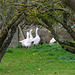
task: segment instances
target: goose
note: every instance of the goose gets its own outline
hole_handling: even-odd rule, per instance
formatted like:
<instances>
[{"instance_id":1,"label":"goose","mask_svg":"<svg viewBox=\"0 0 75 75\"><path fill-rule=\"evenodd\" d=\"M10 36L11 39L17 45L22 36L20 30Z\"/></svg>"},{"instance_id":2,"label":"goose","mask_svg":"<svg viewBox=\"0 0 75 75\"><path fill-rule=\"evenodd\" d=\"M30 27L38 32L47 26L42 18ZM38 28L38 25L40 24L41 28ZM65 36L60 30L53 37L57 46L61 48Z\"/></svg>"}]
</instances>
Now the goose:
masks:
<instances>
[{"instance_id":1,"label":"goose","mask_svg":"<svg viewBox=\"0 0 75 75\"><path fill-rule=\"evenodd\" d=\"M50 41L51 44L55 43L56 41L53 37Z\"/></svg>"},{"instance_id":2,"label":"goose","mask_svg":"<svg viewBox=\"0 0 75 75\"><path fill-rule=\"evenodd\" d=\"M37 26L36 31L36 35L34 39L33 37L33 45L35 45L39 44L40 40L40 36L38 34L38 30L39 28Z\"/></svg>"},{"instance_id":3,"label":"goose","mask_svg":"<svg viewBox=\"0 0 75 75\"><path fill-rule=\"evenodd\" d=\"M33 40L33 37L31 33L33 30L31 29L29 33L30 33L30 40L34 41Z\"/></svg>"},{"instance_id":4,"label":"goose","mask_svg":"<svg viewBox=\"0 0 75 75\"><path fill-rule=\"evenodd\" d=\"M29 39L29 31L28 33L27 31L26 36L27 34L26 39L19 41L22 45L23 46L25 46L24 42L28 39Z\"/></svg>"},{"instance_id":5,"label":"goose","mask_svg":"<svg viewBox=\"0 0 75 75\"><path fill-rule=\"evenodd\" d=\"M32 46L32 41L29 37L30 33L29 35L29 32L27 32L27 38L21 41L18 41L22 43L22 46L26 46L24 47L29 48Z\"/></svg>"}]
</instances>

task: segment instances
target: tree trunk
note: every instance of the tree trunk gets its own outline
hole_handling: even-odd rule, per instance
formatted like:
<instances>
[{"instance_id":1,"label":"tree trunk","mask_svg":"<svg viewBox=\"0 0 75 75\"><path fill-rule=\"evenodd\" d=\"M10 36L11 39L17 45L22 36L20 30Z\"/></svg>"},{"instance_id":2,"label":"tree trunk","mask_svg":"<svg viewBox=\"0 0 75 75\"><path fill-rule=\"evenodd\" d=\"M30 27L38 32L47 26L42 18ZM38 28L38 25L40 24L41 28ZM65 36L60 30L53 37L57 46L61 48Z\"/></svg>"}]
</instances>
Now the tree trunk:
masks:
<instances>
[{"instance_id":1,"label":"tree trunk","mask_svg":"<svg viewBox=\"0 0 75 75\"><path fill-rule=\"evenodd\" d=\"M19 37L19 29L17 27L17 43L18 45Z\"/></svg>"},{"instance_id":2,"label":"tree trunk","mask_svg":"<svg viewBox=\"0 0 75 75\"><path fill-rule=\"evenodd\" d=\"M67 13L65 11L63 14L63 26L71 36L74 40L75 42L75 31L70 27L72 26L67 25Z\"/></svg>"},{"instance_id":3,"label":"tree trunk","mask_svg":"<svg viewBox=\"0 0 75 75\"><path fill-rule=\"evenodd\" d=\"M67 20L66 22L67 18L67 15L64 11L63 22L63 23L59 21L56 17L49 13L48 15L52 17L55 21L59 22L67 31L69 33L73 39L74 41L75 39L75 31L70 27L72 26L67 25Z\"/></svg>"},{"instance_id":4,"label":"tree trunk","mask_svg":"<svg viewBox=\"0 0 75 75\"><path fill-rule=\"evenodd\" d=\"M22 30L20 24L18 27L22 36L23 39L25 39L24 34Z\"/></svg>"},{"instance_id":5,"label":"tree trunk","mask_svg":"<svg viewBox=\"0 0 75 75\"><path fill-rule=\"evenodd\" d=\"M17 14L19 15L14 16L12 20L11 19L8 25L6 25L6 26L0 33L0 47L1 47L3 43L7 36L8 32L11 27L17 20L22 14L22 13Z\"/></svg>"},{"instance_id":6,"label":"tree trunk","mask_svg":"<svg viewBox=\"0 0 75 75\"><path fill-rule=\"evenodd\" d=\"M24 15L22 15L16 22L16 23L12 25L8 32L8 34L1 47L0 52L0 62L2 58L5 53L5 52L11 41L15 32L16 32L16 29L19 23L24 19Z\"/></svg>"},{"instance_id":7,"label":"tree trunk","mask_svg":"<svg viewBox=\"0 0 75 75\"><path fill-rule=\"evenodd\" d=\"M56 39L56 41L58 41L59 44L62 46L62 48L63 48L68 51L73 53L75 53L75 42L71 42L71 41L63 40L63 39L60 39L56 33L53 27L52 27L52 24L50 22L48 22L48 20L45 19L44 18L43 16L40 16L40 18L39 17L37 18L40 24L41 23L43 27L44 26L46 28L51 31L52 34L54 35L54 37ZM42 21L40 21L40 18L41 18ZM68 47L69 45L70 47ZM43 21L43 22L42 22Z\"/></svg>"}]
</instances>

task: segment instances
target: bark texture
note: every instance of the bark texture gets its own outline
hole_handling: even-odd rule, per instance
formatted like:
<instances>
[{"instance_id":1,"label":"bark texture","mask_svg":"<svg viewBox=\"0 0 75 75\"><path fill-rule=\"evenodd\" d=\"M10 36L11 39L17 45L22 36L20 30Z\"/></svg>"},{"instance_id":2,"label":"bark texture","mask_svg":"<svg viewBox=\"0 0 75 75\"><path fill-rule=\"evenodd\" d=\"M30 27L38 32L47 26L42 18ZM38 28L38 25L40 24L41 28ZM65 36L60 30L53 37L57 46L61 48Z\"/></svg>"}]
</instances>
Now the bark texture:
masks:
<instances>
[{"instance_id":1,"label":"bark texture","mask_svg":"<svg viewBox=\"0 0 75 75\"><path fill-rule=\"evenodd\" d=\"M42 26L43 26L49 30L50 30L52 34L53 34L55 39L57 40L55 41L59 41L58 42L62 47L63 48L68 51L74 53L75 53L75 42L68 41L66 40L60 39L52 26L52 24L42 16L38 17L40 16L36 16L39 18L37 18L40 24L41 22ZM40 21L41 18L42 21Z\"/></svg>"},{"instance_id":2,"label":"bark texture","mask_svg":"<svg viewBox=\"0 0 75 75\"><path fill-rule=\"evenodd\" d=\"M12 25L8 32L8 34L2 45L0 49L0 62L2 58L5 53L5 52L11 41L15 32L16 32L16 29L20 22L24 19L24 15L20 15L22 16L15 22L16 23Z\"/></svg>"},{"instance_id":3,"label":"bark texture","mask_svg":"<svg viewBox=\"0 0 75 75\"><path fill-rule=\"evenodd\" d=\"M18 19L22 14L23 13L21 13L17 14L16 16L14 16L12 20L11 19L8 25L6 25L6 26L0 33L0 47L1 47L3 43L7 36L8 32L11 27Z\"/></svg>"},{"instance_id":4,"label":"bark texture","mask_svg":"<svg viewBox=\"0 0 75 75\"><path fill-rule=\"evenodd\" d=\"M63 14L63 22L60 22L56 17L49 13L48 15L52 17L52 18L63 26L71 36L75 41L75 32L71 27L70 25L67 25L67 13L65 11Z\"/></svg>"}]
</instances>

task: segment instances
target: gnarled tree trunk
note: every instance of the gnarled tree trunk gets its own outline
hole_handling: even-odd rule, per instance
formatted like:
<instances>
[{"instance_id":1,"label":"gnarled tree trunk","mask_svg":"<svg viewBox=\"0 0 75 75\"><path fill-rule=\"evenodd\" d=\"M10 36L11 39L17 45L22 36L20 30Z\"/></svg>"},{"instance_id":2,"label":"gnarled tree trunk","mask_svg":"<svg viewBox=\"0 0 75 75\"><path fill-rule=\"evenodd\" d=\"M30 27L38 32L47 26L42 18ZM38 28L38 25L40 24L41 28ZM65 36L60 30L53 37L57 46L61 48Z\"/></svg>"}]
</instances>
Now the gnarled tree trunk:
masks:
<instances>
[{"instance_id":1,"label":"gnarled tree trunk","mask_svg":"<svg viewBox=\"0 0 75 75\"><path fill-rule=\"evenodd\" d=\"M5 52L11 41L15 32L16 32L16 29L20 22L24 19L24 15L21 15L19 19L12 25L8 32L7 36L2 45L0 49L0 63L2 58L5 53Z\"/></svg>"},{"instance_id":2,"label":"gnarled tree trunk","mask_svg":"<svg viewBox=\"0 0 75 75\"><path fill-rule=\"evenodd\" d=\"M38 22L42 24L42 26L43 26L49 30L50 30L52 34L53 34L55 39L57 40L55 41L59 41L58 42L61 46L61 47L70 52L75 53L75 42L68 41L66 40L60 39L52 26L52 24L42 16L40 14L40 17L38 16L37 15L38 19L37 17ZM42 21L40 21L41 18Z\"/></svg>"},{"instance_id":3,"label":"gnarled tree trunk","mask_svg":"<svg viewBox=\"0 0 75 75\"><path fill-rule=\"evenodd\" d=\"M17 14L16 16L14 16L12 20L11 19L8 25L6 25L6 26L0 33L0 47L1 47L3 43L7 36L8 32L11 27L18 19L22 14L23 13L21 13Z\"/></svg>"}]
</instances>

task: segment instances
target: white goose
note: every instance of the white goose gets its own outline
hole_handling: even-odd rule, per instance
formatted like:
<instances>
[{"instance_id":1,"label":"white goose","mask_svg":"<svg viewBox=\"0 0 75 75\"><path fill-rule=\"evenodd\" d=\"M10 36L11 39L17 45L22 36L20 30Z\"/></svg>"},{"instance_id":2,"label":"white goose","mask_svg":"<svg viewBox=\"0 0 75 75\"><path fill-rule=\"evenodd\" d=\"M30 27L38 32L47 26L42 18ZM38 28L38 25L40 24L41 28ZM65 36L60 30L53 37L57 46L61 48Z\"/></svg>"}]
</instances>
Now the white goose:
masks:
<instances>
[{"instance_id":1,"label":"white goose","mask_svg":"<svg viewBox=\"0 0 75 75\"><path fill-rule=\"evenodd\" d=\"M50 41L51 44L56 43L58 43L53 37Z\"/></svg>"},{"instance_id":2,"label":"white goose","mask_svg":"<svg viewBox=\"0 0 75 75\"><path fill-rule=\"evenodd\" d=\"M33 37L31 33L33 30L31 29L29 33L30 33L30 40L34 41L33 40Z\"/></svg>"},{"instance_id":3,"label":"white goose","mask_svg":"<svg viewBox=\"0 0 75 75\"><path fill-rule=\"evenodd\" d=\"M56 41L53 37L50 41L50 43L52 43L56 42Z\"/></svg>"},{"instance_id":4,"label":"white goose","mask_svg":"<svg viewBox=\"0 0 75 75\"><path fill-rule=\"evenodd\" d=\"M27 31L26 36L27 34L26 39L19 41L22 45L23 46L25 46L24 43L26 40L27 39L29 38L29 31L28 33Z\"/></svg>"},{"instance_id":5,"label":"white goose","mask_svg":"<svg viewBox=\"0 0 75 75\"><path fill-rule=\"evenodd\" d=\"M19 41L23 44L22 45L29 48L31 45L32 47L32 40L30 40L29 35L30 35L28 31L27 33L27 38L25 40Z\"/></svg>"},{"instance_id":6,"label":"white goose","mask_svg":"<svg viewBox=\"0 0 75 75\"><path fill-rule=\"evenodd\" d=\"M38 34L38 28L36 28L36 36L33 40L33 45L35 45L39 44L40 40L40 38Z\"/></svg>"}]
</instances>

